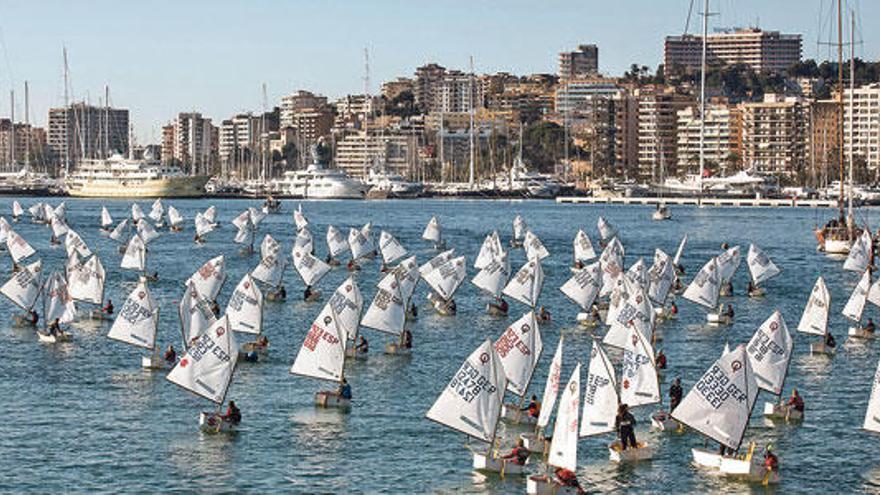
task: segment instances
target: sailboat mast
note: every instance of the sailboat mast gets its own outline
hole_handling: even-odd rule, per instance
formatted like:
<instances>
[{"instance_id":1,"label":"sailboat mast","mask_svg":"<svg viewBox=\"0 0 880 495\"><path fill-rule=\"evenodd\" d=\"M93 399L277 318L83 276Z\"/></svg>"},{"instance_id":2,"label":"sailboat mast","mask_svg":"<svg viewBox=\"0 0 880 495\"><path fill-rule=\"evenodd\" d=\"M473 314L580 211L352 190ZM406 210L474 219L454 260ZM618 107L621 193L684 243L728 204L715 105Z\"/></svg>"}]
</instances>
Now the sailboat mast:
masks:
<instances>
[{"instance_id":1,"label":"sailboat mast","mask_svg":"<svg viewBox=\"0 0 880 495\"><path fill-rule=\"evenodd\" d=\"M369 52L366 46L364 50L364 95L363 120L364 142L364 166L363 175L366 179L368 175L368 170L370 161L369 152L368 125L368 106L370 102L370 85Z\"/></svg>"},{"instance_id":2,"label":"sailboat mast","mask_svg":"<svg viewBox=\"0 0 880 495\"><path fill-rule=\"evenodd\" d=\"M854 37L855 25L855 18L854 11L851 11L850 46L850 77L849 88L850 92L849 99L849 137L848 135L849 145L848 157L849 163L849 185L850 193L848 196L848 216L852 219L853 213L853 205L854 165L854 113L855 67L854 63L855 55L855 41Z\"/></svg>"},{"instance_id":3,"label":"sailboat mast","mask_svg":"<svg viewBox=\"0 0 880 495\"><path fill-rule=\"evenodd\" d=\"M65 176L69 174L70 154L70 140L72 136L71 134L70 125L71 121L70 114L71 111L69 97L69 72L67 51L65 46L63 49L63 87L65 111L65 162L64 164Z\"/></svg>"},{"instance_id":4,"label":"sailboat mast","mask_svg":"<svg viewBox=\"0 0 880 495\"><path fill-rule=\"evenodd\" d=\"M30 160L30 143L31 131L29 121L29 92L28 81L24 81L24 97L25 105L24 109L25 115L25 128L26 132L25 137L25 168L29 170Z\"/></svg>"},{"instance_id":5,"label":"sailboat mast","mask_svg":"<svg viewBox=\"0 0 880 495\"><path fill-rule=\"evenodd\" d=\"M109 157L109 117L110 113L109 108L109 86L105 84L105 108L103 136L104 154L105 159Z\"/></svg>"},{"instance_id":6,"label":"sailboat mast","mask_svg":"<svg viewBox=\"0 0 880 495\"><path fill-rule=\"evenodd\" d=\"M709 0L704 0L702 28L702 44L701 67L700 94L700 121L699 144L699 176L698 180L699 190L699 198L702 199L703 189L703 179L705 163L705 155L704 151L705 143L705 118L706 106L705 101L706 97L705 93L706 75L707 39L708 31Z\"/></svg>"},{"instance_id":7,"label":"sailboat mast","mask_svg":"<svg viewBox=\"0 0 880 495\"><path fill-rule=\"evenodd\" d=\"M10 158L10 171L14 167L15 159L15 123L14 104L15 106L14 90L10 90Z\"/></svg>"},{"instance_id":8,"label":"sailboat mast","mask_svg":"<svg viewBox=\"0 0 880 495\"><path fill-rule=\"evenodd\" d=\"M840 221L844 222L844 159L843 132L843 120L844 115L843 106L843 45L842 0L837 0L837 27L838 41L837 45L838 57L838 70L837 93L838 103L837 107L838 123L836 131L837 132L839 153L838 159L839 163L839 173L838 178L840 183L839 198L839 211Z\"/></svg>"},{"instance_id":9,"label":"sailboat mast","mask_svg":"<svg viewBox=\"0 0 880 495\"><path fill-rule=\"evenodd\" d=\"M474 69L473 58L471 55L470 60L469 88L468 90L469 112L470 133L469 138L469 178L468 183L470 188L473 189L474 185L475 159L475 148L474 128L475 124L474 119L474 107L475 103L474 98Z\"/></svg>"}]
</instances>

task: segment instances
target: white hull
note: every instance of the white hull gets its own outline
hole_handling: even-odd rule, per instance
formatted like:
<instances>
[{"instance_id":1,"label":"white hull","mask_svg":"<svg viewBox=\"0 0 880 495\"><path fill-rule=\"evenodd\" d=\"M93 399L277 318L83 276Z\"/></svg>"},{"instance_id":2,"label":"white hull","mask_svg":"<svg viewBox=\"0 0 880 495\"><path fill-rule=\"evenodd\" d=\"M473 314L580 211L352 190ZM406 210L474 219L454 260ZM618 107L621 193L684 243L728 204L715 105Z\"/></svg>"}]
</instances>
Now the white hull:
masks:
<instances>
[{"instance_id":1,"label":"white hull","mask_svg":"<svg viewBox=\"0 0 880 495\"><path fill-rule=\"evenodd\" d=\"M200 430L206 433L230 433L235 431L235 425L228 421L223 420L220 414L213 412L201 412L199 418L199 424Z\"/></svg>"},{"instance_id":2,"label":"white hull","mask_svg":"<svg viewBox=\"0 0 880 495\"><path fill-rule=\"evenodd\" d=\"M653 448L646 442L637 442L637 447L624 450L622 450L620 441L615 441L608 445L609 457L611 461L620 463L625 462L635 462L649 460L653 458Z\"/></svg>"},{"instance_id":3,"label":"white hull","mask_svg":"<svg viewBox=\"0 0 880 495\"><path fill-rule=\"evenodd\" d=\"M385 353L391 355L408 356L412 354L412 348L402 348L399 344L395 343L388 343L385 347Z\"/></svg>"},{"instance_id":4,"label":"white hull","mask_svg":"<svg viewBox=\"0 0 880 495\"><path fill-rule=\"evenodd\" d=\"M325 391L315 393L315 405L320 407L329 408L347 408L351 407L351 400L343 398L338 395L335 392Z\"/></svg>"},{"instance_id":5,"label":"white hull","mask_svg":"<svg viewBox=\"0 0 880 495\"><path fill-rule=\"evenodd\" d=\"M75 197L104 198L148 198L199 197L205 194L204 187L210 177L204 176L193 176L191 177L181 177L140 180L86 180L68 181L66 188L69 195Z\"/></svg>"},{"instance_id":6,"label":"white hull","mask_svg":"<svg viewBox=\"0 0 880 495\"><path fill-rule=\"evenodd\" d=\"M242 344L240 350L240 355L248 355L255 352L259 360L263 360L267 358L269 350L269 345L259 345L255 342L247 342Z\"/></svg>"},{"instance_id":7,"label":"white hull","mask_svg":"<svg viewBox=\"0 0 880 495\"><path fill-rule=\"evenodd\" d=\"M764 407L764 411L763 413L766 418L773 419L777 419L791 421L802 421L804 416L803 412L795 410L793 407L787 405L765 402Z\"/></svg>"},{"instance_id":8,"label":"white hull","mask_svg":"<svg viewBox=\"0 0 880 495\"><path fill-rule=\"evenodd\" d=\"M692 449L692 453L694 462L697 466L719 472L725 475L741 478L750 481L763 482L767 473L766 469L762 465L750 460L740 459L698 449ZM775 472L770 474L767 478L767 483L779 483L779 474Z\"/></svg>"},{"instance_id":9,"label":"white hull","mask_svg":"<svg viewBox=\"0 0 880 495\"><path fill-rule=\"evenodd\" d=\"M815 343L810 343L810 350L811 354L822 354L832 356L836 354L836 348L827 346L824 342L819 342Z\"/></svg>"},{"instance_id":10,"label":"white hull","mask_svg":"<svg viewBox=\"0 0 880 495\"><path fill-rule=\"evenodd\" d=\"M543 454L549 446L549 443L541 436L535 433L522 433L519 437L523 442L524 447L531 452Z\"/></svg>"},{"instance_id":11,"label":"white hull","mask_svg":"<svg viewBox=\"0 0 880 495\"><path fill-rule=\"evenodd\" d=\"M653 414L651 418L653 428L660 431L673 431L678 430L681 426L679 422L674 419L665 411L660 410Z\"/></svg>"},{"instance_id":12,"label":"white hull","mask_svg":"<svg viewBox=\"0 0 880 495\"><path fill-rule=\"evenodd\" d=\"M761 287L758 287L748 292L748 296L754 298L765 297L766 293L765 289Z\"/></svg>"},{"instance_id":13,"label":"white hull","mask_svg":"<svg viewBox=\"0 0 880 495\"><path fill-rule=\"evenodd\" d=\"M522 411L514 404L503 404L502 406L501 419L514 424L527 425L535 425L537 422L537 418L530 416L527 411Z\"/></svg>"},{"instance_id":14,"label":"white hull","mask_svg":"<svg viewBox=\"0 0 880 495\"><path fill-rule=\"evenodd\" d=\"M142 356L141 366L145 369L152 370L163 370L168 368L168 365L162 356L153 355L151 356Z\"/></svg>"},{"instance_id":15,"label":"white hull","mask_svg":"<svg viewBox=\"0 0 880 495\"><path fill-rule=\"evenodd\" d=\"M731 319L725 315L721 315L717 313L708 313L706 317L707 321L710 325L728 325L731 323Z\"/></svg>"},{"instance_id":16,"label":"white hull","mask_svg":"<svg viewBox=\"0 0 880 495\"><path fill-rule=\"evenodd\" d=\"M853 327L849 327L848 334L850 337L866 339L874 338L874 332L868 332L861 328Z\"/></svg>"},{"instance_id":17,"label":"white hull","mask_svg":"<svg viewBox=\"0 0 880 495\"><path fill-rule=\"evenodd\" d=\"M48 344L52 344L65 342L69 342L73 339L70 333L65 332L55 335L46 334L41 332L37 332L39 342Z\"/></svg>"},{"instance_id":18,"label":"white hull","mask_svg":"<svg viewBox=\"0 0 880 495\"><path fill-rule=\"evenodd\" d=\"M824 241L823 250L826 254L839 255L845 255L849 254L851 246L851 242L844 240L829 240Z\"/></svg>"},{"instance_id":19,"label":"white hull","mask_svg":"<svg viewBox=\"0 0 880 495\"><path fill-rule=\"evenodd\" d=\"M577 314L576 319L579 325L584 328L596 328L599 324L599 320L593 319L591 313L581 312Z\"/></svg>"},{"instance_id":20,"label":"white hull","mask_svg":"<svg viewBox=\"0 0 880 495\"><path fill-rule=\"evenodd\" d=\"M657 221L671 220L671 214L668 210L664 211L656 210L652 213L652 220Z\"/></svg>"},{"instance_id":21,"label":"white hull","mask_svg":"<svg viewBox=\"0 0 880 495\"><path fill-rule=\"evenodd\" d=\"M345 350L345 357L358 360L368 360L368 353L359 351L354 347L350 347Z\"/></svg>"},{"instance_id":22,"label":"white hull","mask_svg":"<svg viewBox=\"0 0 880 495\"><path fill-rule=\"evenodd\" d=\"M575 495L578 493L577 488L562 486L555 482L546 475L542 475L540 476L530 476L527 480L527 494L532 495Z\"/></svg>"},{"instance_id":23,"label":"white hull","mask_svg":"<svg viewBox=\"0 0 880 495\"><path fill-rule=\"evenodd\" d=\"M477 453L473 453L473 469L478 471L498 473L502 475L513 474L524 474L525 466L517 464L509 460L491 457L487 454Z\"/></svg>"}]
</instances>

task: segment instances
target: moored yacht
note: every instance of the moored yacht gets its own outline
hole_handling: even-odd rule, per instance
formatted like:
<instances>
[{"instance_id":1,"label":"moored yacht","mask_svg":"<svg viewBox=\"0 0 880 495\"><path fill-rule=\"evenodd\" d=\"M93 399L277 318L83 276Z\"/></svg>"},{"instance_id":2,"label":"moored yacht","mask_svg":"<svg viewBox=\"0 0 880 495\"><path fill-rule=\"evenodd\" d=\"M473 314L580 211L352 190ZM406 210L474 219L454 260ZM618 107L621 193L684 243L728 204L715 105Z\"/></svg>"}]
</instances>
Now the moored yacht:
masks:
<instances>
[{"instance_id":1,"label":"moored yacht","mask_svg":"<svg viewBox=\"0 0 880 495\"><path fill-rule=\"evenodd\" d=\"M319 161L315 150L312 151L313 163L304 170L288 171L284 173L282 178L275 181L276 190L282 195L306 199L364 199L369 188L364 182L350 178L343 170L335 169L325 169Z\"/></svg>"},{"instance_id":2,"label":"moored yacht","mask_svg":"<svg viewBox=\"0 0 880 495\"><path fill-rule=\"evenodd\" d=\"M135 198L144 197L197 197L205 194L205 185L210 177L204 176L192 176L185 174L178 166L166 165L148 155L143 159L126 158L119 154L115 154L105 159L84 159L78 163L75 171L66 177L64 183L66 191L69 195L77 197Z\"/></svg>"},{"instance_id":3,"label":"moored yacht","mask_svg":"<svg viewBox=\"0 0 880 495\"><path fill-rule=\"evenodd\" d=\"M424 187L422 183L418 182L409 181L400 175L389 172L383 166L380 170L370 169L366 182L370 189L370 194L378 193L386 197L393 198L412 198L417 197L422 194Z\"/></svg>"},{"instance_id":4,"label":"moored yacht","mask_svg":"<svg viewBox=\"0 0 880 495\"><path fill-rule=\"evenodd\" d=\"M554 198L560 193L562 186L555 178L549 175L529 171L521 159L517 158L506 177L499 181L503 188L505 183L510 191L517 191L534 198Z\"/></svg>"}]
</instances>

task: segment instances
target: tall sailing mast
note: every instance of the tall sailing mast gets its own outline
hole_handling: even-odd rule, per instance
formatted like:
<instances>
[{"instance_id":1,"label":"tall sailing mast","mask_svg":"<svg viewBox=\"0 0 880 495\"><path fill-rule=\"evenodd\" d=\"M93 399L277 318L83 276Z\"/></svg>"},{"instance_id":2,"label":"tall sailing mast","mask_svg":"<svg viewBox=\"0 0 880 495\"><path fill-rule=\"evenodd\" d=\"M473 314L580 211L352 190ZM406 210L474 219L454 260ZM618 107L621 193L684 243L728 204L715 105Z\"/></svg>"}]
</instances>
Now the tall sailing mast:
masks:
<instances>
[{"instance_id":1,"label":"tall sailing mast","mask_svg":"<svg viewBox=\"0 0 880 495\"><path fill-rule=\"evenodd\" d=\"M14 169L15 159L15 118L14 107L15 105L14 90L10 90L10 125L11 123L10 132L10 152L9 159L10 171Z\"/></svg>"},{"instance_id":2,"label":"tall sailing mast","mask_svg":"<svg viewBox=\"0 0 880 495\"><path fill-rule=\"evenodd\" d=\"M474 110L475 103L474 94L474 70L473 57L471 56L469 60L470 71L469 78L469 87L468 91L469 109L470 132L469 139L469 176L468 183L471 190L474 186L475 160L475 150L474 125L475 127Z\"/></svg>"},{"instance_id":3,"label":"tall sailing mast","mask_svg":"<svg viewBox=\"0 0 880 495\"><path fill-rule=\"evenodd\" d=\"M368 177L368 172L370 165L368 127L368 109L370 102L370 78L369 55L368 47L364 47L364 95L363 118L363 123L364 139L363 143L364 147L364 165L363 176L364 178Z\"/></svg>"},{"instance_id":4,"label":"tall sailing mast","mask_svg":"<svg viewBox=\"0 0 880 495\"><path fill-rule=\"evenodd\" d=\"M837 90L838 106L837 110L838 118L837 132L839 153L839 180L840 184L839 197L839 219L842 224L845 220L844 211L844 166L843 125L844 117L843 84L843 39L842 4L842 0L837 0L837 27L838 41L837 45L838 57L838 75Z\"/></svg>"},{"instance_id":5,"label":"tall sailing mast","mask_svg":"<svg viewBox=\"0 0 880 495\"><path fill-rule=\"evenodd\" d=\"M849 184L848 207L848 222L851 222L853 217L853 206L854 162L854 128L855 68L854 64L855 54L855 40L854 36L855 28L855 13L851 10L850 47L850 77L849 88L850 92L849 99L849 154L848 158L849 162Z\"/></svg>"},{"instance_id":6,"label":"tall sailing mast","mask_svg":"<svg viewBox=\"0 0 880 495\"><path fill-rule=\"evenodd\" d=\"M702 44L701 67L700 96L700 121L699 144L699 175L698 182L699 186L698 201L701 201L703 193L703 179L705 163L705 155L704 151L705 143L705 131L706 93L705 89L706 79L707 36L708 32L709 0L704 0L704 4L702 18Z\"/></svg>"},{"instance_id":7,"label":"tall sailing mast","mask_svg":"<svg viewBox=\"0 0 880 495\"><path fill-rule=\"evenodd\" d=\"M31 136L31 132L29 120L29 92L28 81L24 81L24 96L25 128L26 132L25 137L25 169L29 171L30 162L31 144L30 140Z\"/></svg>"}]
</instances>

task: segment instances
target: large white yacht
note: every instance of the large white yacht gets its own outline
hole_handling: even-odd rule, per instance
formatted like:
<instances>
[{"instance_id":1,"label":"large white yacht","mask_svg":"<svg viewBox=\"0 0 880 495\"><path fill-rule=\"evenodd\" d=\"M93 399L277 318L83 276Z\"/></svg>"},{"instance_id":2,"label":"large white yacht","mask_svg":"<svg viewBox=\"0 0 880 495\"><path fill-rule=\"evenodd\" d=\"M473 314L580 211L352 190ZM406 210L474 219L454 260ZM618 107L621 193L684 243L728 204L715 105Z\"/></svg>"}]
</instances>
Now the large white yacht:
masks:
<instances>
[{"instance_id":1,"label":"large white yacht","mask_svg":"<svg viewBox=\"0 0 880 495\"><path fill-rule=\"evenodd\" d=\"M373 194L377 193L389 198L412 198L417 197L422 194L424 187L423 183L417 182L409 181L400 175L395 173L390 172L383 166L370 168L366 182L370 189L370 193Z\"/></svg>"},{"instance_id":2,"label":"large white yacht","mask_svg":"<svg viewBox=\"0 0 880 495\"><path fill-rule=\"evenodd\" d=\"M499 182L502 188L508 188L510 191L521 192L525 195L535 198L551 198L555 197L560 193L562 186L555 178L549 175L529 171L525 165L521 158L516 158L506 177L502 178Z\"/></svg>"},{"instance_id":3,"label":"large white yacht","mask_svg":"<svg viewBox=\"0 0 880 495\"><path fill-rule=\"evenodd\" d=\"M289 196L306 199L364 199L369 189L368 185L358 180L350 178L344 171L337 169L325 169L318 160L317 155L313 151L313 163L304 170L288 171L284 173L281 179L276 179L274 186L283 196Z\"/></svg>"},{"instance_id":4,"label":"large white yacht","mask_svg":"<svg viewBox=\"0 0 880 495\"><path fill-rule=\"evenodd\" d=\"M66 191L69 195L77 197L135 198L150 197L197 197L205 194L205 185L210 177L186 175L178 166L165 165L149 156L142 159L126 158L119 154L115 154L105 159L83 159L76 168L64 181Z\"/></svg>"}]
</instances>

